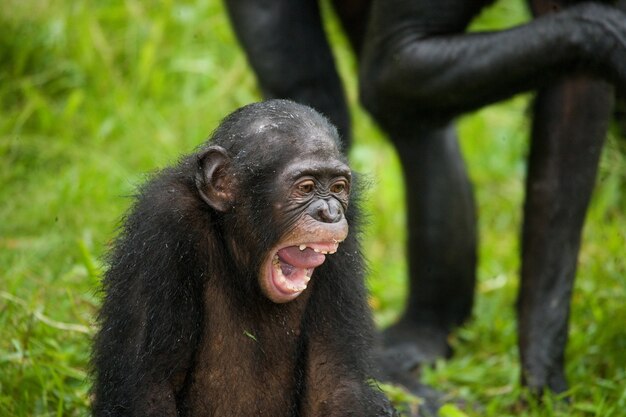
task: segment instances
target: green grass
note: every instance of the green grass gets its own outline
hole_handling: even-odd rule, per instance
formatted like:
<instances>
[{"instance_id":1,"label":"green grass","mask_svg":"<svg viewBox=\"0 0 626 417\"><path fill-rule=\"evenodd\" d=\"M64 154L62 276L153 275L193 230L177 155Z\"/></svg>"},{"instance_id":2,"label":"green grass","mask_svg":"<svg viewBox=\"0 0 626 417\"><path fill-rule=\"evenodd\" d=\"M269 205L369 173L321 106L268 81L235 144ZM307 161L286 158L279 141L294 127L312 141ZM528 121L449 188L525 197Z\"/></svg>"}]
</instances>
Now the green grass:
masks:
<instances>
[{"instance_id":1,"label":"green grass","mask_svg":"<svg viewBox=\"0 0 626 417\"><path fill-rule=\"evenodd\" d=\"M129 195L146 173L173 161L204 140L223 116L240 106L259 99L254 79L228 25L221 3L216 0L179 1L5 0L0 3L0 301L0 416L69 416L86 414L89 401L87 370L94 315L99 303L96 291L103 266L100 259L114 235L118 219L130 203ZM518 241L528 130L526 95L465 117L460 124L462 144L475 186L480 214L480 259L478 294L473 320L451 337L457 353L454 359L426 371L426 380L468 404L467 416L626 416L626 197L626 154L624 142L611 136L604 152L598 182L586 225L573 306L567 370L571 385L569 406L550 397L542 404L520 402L525 395L520 387L513 307L518 283ZM405 294L406 267L404 245L406 237L400 169L394 151L357 103L353 60L333 21L329 26L354 113L355 145L350 155L355 168L373 179L367 205L371 221L364 244L371 265L370 284L377 321L383 326L393 321L401 310ZM512 25L525 19L522 9L507 10L504 1L476 22L475 30ZM453 407L445 415L460 415Z\"/></svg>"}]
</instances>

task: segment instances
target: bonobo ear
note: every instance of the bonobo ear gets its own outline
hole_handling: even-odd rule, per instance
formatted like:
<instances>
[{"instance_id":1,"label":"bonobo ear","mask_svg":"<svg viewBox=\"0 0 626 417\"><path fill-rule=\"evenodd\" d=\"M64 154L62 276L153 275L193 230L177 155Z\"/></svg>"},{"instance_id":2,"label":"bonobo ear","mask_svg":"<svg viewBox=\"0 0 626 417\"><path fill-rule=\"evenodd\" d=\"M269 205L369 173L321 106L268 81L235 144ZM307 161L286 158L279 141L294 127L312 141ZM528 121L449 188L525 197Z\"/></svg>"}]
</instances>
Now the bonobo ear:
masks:
<instances>
[{"instance_id":1,"label":"bonobo ear","mask_svg":"<svg viewBox=\"0 0 626 417\"><path fill-rule=\"evenodd\" d=\"M229 168L231 160L225 149L219 146L211 146L198 156L198 171L196 175L196 185L202 199L210 206L218 211L225 212L231 209L233 205L235 197L234 193L235 183L234 178L230 177Z\"/></svg>"}]
</instances>

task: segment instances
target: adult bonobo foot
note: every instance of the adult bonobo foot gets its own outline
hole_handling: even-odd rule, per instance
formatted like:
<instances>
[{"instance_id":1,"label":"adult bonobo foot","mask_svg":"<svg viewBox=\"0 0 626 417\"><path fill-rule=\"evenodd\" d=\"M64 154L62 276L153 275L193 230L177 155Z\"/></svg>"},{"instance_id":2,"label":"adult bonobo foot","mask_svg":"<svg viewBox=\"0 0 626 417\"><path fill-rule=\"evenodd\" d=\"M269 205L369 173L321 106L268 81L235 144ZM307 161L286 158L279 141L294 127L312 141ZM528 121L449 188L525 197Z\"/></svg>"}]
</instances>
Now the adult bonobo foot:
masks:
<instances>
[{"instance_id":1,"label":"adult bonobo foot","mask_svg":"<svg viewBox=\"0 0 626 417\"><path fill-rule=\"evenodd\" d=\"M440 358L449 358L452 354L452 350L448 342L448 330L440 328L428 323L421 323L417 322L410 317L405 316L398 322L383 331L383 341L387 358L389 359L396 369L406 371L413 369L421 363L431 363Z\"/></svg>"}]
</instances>

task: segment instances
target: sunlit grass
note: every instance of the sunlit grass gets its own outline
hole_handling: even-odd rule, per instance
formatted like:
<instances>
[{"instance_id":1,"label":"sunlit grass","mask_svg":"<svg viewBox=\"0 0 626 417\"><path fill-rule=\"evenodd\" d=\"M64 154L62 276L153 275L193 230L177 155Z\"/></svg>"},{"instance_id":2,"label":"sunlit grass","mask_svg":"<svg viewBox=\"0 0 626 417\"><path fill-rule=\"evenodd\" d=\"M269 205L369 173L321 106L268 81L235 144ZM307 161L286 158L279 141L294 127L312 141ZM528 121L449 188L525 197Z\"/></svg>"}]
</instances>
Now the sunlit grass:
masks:
<instances>
[{"instance_id":1,"label":"sunlit grass","mask_svg":"<svg viewBox=\"0 0 626 417\"><path fill-rule=\"evenodd\" d=\"M128 206L134 188L146 173L173 161L204 140L222 117L238 107L260 98L253 77L227 23L221 3L215 0L146 2L138 1L5 0L0 6L0 282L0 416L62 416L85 415L89 402L87 372L93 318L99 302L96 291L102 266L100 260L115 232L117 221ZM567 370L571 384L571 405L548 398L543 404L521 403L513 305L518 284L518 245L528 132L527 109L530 96L521 96L463 118L459 125L462 145L475 187L480 216L480 260L476 307L472 321L451 337L457 353L454 359L426 371L426 380L468 404L469 416L626 416L626 197L626 154L624 143L612 136L606 147L585 232L573 305ZM370 267L371 302L380 325L390 324L402 309L406 282L404 197L399 165L394 151L357 103L354 61L333 21L329 25L350 103L354 109L355 143L350 155L353 165L372 182L365 204L369 222L364 244ZM500 2L473 27L477 30L508 26L526 18L520 8L506 9L512 3Z\"/></svg>"}]
</instances>

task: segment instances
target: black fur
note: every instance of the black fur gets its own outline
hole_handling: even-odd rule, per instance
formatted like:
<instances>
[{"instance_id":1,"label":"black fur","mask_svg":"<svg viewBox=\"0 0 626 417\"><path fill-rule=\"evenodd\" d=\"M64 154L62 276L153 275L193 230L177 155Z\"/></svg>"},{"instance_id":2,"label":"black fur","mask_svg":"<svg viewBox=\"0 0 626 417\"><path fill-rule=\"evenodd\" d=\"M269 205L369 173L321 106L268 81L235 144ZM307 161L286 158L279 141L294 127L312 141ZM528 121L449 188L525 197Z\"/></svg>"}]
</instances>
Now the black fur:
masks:
<instances>
[{"instance_id":1,"label":"black fur","mask_svg":"<svg viewBox=\"0 0 626 417\"><path fill-rule=\"evenodd\" d=\"M338 144L337 132L324 118L309 108L286 101L276 100L244 107L225 119L207 144L175 166L161 171L139 189L135 204L129 211L108 260L110 265L103 282L104 301L99 316L100 330L95 340L93 357L94 377L94 416L240 416L244 415L299 416L387 416L393 413L382 394L369 385L369 353L373 332L363 279L363 260L359 249L357 209L353 191L346 215L351 231L335 255L328 256L326 262L314 270L310 288L294 300L280 305L267 299L259 287L256 276L262 257L279 238L285 227L272 217L277 172L283 167L284 159L315 134L323 134ZM233 207L223 212L214 209L201 198L198 189L202 155L208 147L222 146L231 158L230 168L236 195ZM271 129L272 139L252 128L262 119L278 125ZM337 147L331 157L344 161Z\"/></svg>"}]
</instances>

